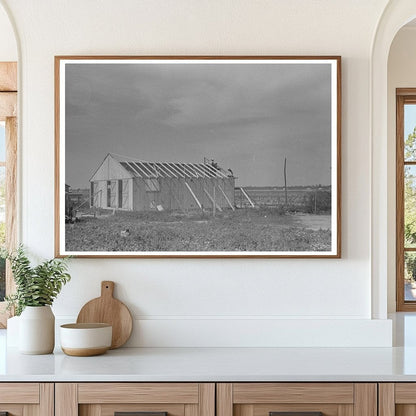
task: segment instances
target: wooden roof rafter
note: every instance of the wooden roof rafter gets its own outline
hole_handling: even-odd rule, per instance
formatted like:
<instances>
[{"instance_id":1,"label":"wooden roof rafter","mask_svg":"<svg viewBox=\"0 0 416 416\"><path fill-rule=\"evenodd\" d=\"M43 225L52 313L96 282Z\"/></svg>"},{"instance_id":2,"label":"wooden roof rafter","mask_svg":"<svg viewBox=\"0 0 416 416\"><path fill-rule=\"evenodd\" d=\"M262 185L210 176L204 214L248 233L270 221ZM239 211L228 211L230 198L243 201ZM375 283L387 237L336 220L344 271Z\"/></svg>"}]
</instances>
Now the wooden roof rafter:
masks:
<instances>
[{"instance_id":1,"label":"wooden roof rafter","mask_svg":"<svg viewBox=\"0 0 416 416\"><path fill-rule=\"evenodd\" d=\"M123 162L126 163L139 177L143 177L142 174L144 172L140 173L140 172L136 166L133 162Z\"/></svg>"},{"instance_id":2,"label":"wooden roof rafter","mask_svg":"<svg viewBox=\"0 0 416 416\"><path fill-rule=\"evenodd\" d=\"M159 176L162 176L164 175L170 178L172 177L171 173L163 166L163 163L157 163L157 165L156 169L158 169L164 174Z\"/></svg>"},{"instance_id":3,"label":"wooden roof rafter","mask_svg":"<svg viewBox=\"0 0 416 416\"><path fill-rule=\"evenodd\" d=\"M184 163L183 163L178 164L182 167L185 173L185 177L187 173L189 177L190 176L196 178L199 176L188 167L188 164Z\"/></svg>"},{"instance_id":4,"label":"wooden roof rafter","mask_svg":"<svg viewBox=\"0 0 416 416\"><path fill-rule=\"evenodd\" d=\"M113 158L119 162L124 168L128 170L134 175L141 178L155 179L164 177L169 178L228 178L233 176L226 175L223 169L208 163L174 162L155 162L143 161L132 158L114 154L110 154Z\"/></svg>"},{"instance_id":5,"label":"wooden roof rafter","mask_svg":"<svg viewBox=\"0 0 416 416\"><path fill-rule=\"evenodd\" d=\"M227 178L228 176L223 173L220 168L216 168L213 166L209 164L203 164L204 168L205 167L212 172L215 176L219 176Z\"/></svg>"},{"instance_id":6,"label":"wooden roof rafter","mask_svg":"<svg viewBox=\"0 0 416 416\"><path fill-rule=\"evenodd\" d=\"M155 174L146 164L149 162L144 162L138 161L133 163L137 164L136 165L140 167L143 171L147 172L146 175L147 177L152 178L157 178L157 173Z\"/></svg>"},{"instance_id":7,"label":"wooden roof rafter","mask_svg":"<svg viewBox=\"0 0 416 416\"><path fill-rule=\"evenodd\" d=\"M209 177L206 172L199 167L199 164L192 164L193 167L194 165L195 170L197 170L200 174L200 176L206 178L204 177Z\"/></svg>"},{"instance_id":8,"label":"wooden roof rafter","mask_svg":"<svg viewBox=\"0 0 416 416\"><path fill-rule=\"evenodd\" d=\"M162 162L161 165L163 165L166 170L170 172L173 176L173 177L178 178L178 177L170 168L167 164L168 163Z\"/></svg>"},{"instance_id":9,"label":"wooden roof rafter","mask_svg":"<svg viewBox=\"0 0 416 416\"><path fill-rule=\"evenodd\" d=\"M168 165L177 173L179 177L184 178L185 178L185 176L183 172L179 170L176 166L177 165L171 162L167 162Z\"/></svg>"}]
</instances>

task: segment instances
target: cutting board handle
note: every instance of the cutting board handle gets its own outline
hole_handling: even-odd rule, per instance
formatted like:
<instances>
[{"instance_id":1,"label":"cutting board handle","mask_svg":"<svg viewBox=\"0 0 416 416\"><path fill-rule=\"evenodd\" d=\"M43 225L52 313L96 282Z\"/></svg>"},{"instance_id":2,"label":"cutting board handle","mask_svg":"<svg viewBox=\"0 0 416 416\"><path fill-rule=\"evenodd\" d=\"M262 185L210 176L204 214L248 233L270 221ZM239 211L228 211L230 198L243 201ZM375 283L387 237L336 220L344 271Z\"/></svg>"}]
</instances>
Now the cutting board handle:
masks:
<instances>
[{"instance_id":1,"label":"cutting board handle","mask_svg":"<svg viewBox=\"0 0 416 416\"><path fill-rule=\"evenodd\" d=\"M101 297L113 297L114 286L115 286L114 282L110 281L102 281L101 284Z\"/></svg>"}]
</instances>

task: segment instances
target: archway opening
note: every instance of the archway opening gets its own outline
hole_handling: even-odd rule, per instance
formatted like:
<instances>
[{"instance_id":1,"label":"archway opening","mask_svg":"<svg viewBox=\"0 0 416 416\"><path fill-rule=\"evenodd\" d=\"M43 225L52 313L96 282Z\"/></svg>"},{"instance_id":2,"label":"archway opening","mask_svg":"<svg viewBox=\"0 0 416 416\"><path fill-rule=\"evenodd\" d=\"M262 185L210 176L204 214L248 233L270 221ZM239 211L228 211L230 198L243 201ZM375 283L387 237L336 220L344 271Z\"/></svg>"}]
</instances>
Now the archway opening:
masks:
<instances>
[{"instance_id":1,"label":"archway opening","mask_svg":"<svg viewBox=\"0 0 416 416\"><path fill-rule=\"evenodd\" d=\"M416 310L416 246L416 191L416 167L413 162L416 158L416 150L412 148L416 137L416 74L416 51L413 45L416 43L416 18L398 30L391 44L388 59L387 82L387 110L388 114L387 125L387 139L388 221L388 301L388 312Z\"/></svg>"},{"instance_id":2,"label":"archway opening","mask_svg":"<svg viewBox=\"0 0 416 416\"><path fill-rule=\"evenodd\" d=\"M395 134L391 138L391 117L395 118L395 109L393 97L393 111L391 107L392 103L391 99L395 94L388 82L388 69L389 53L396 35L402 28L416 17L416 4L410 0L399 0L388 4L381 18L375 35L372 52L371 68L371 107L372 121L371 125L372 149L371 169L372 173L372 190L371 194L372 206L372 235L371 239L372 269L372 317L378 319L386 319L388 312L396 311L396 304L395 300L396 234L395 219L396 215L395 180L395 152L390 151L395 148Z\"/></svg>"}]
</instances>

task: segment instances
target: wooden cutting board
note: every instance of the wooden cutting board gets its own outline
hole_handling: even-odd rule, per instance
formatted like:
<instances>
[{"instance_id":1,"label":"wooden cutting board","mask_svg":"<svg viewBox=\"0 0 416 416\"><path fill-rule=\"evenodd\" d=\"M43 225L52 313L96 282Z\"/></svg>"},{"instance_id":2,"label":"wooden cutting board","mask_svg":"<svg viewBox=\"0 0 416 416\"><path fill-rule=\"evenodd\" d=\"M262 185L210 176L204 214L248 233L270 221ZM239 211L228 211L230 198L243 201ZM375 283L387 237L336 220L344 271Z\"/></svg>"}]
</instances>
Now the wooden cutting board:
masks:
<instances>
[{"instance_id":1,"label":"wooden cutting board","mask_svg":"<svg viewBox=\"0 0 416 416\"><path fill-rule=\"evenodd\" d=\"M77 323L107 323L112 325L112 340L111 349L117 348L123 345L130 337L132 330L132 317L127 307L120 301L113 297L113 293L115 284L111 281L103 281L101 284L101 296L90 301L83 306L77 317Z\"/></svg>"}]
</instances>

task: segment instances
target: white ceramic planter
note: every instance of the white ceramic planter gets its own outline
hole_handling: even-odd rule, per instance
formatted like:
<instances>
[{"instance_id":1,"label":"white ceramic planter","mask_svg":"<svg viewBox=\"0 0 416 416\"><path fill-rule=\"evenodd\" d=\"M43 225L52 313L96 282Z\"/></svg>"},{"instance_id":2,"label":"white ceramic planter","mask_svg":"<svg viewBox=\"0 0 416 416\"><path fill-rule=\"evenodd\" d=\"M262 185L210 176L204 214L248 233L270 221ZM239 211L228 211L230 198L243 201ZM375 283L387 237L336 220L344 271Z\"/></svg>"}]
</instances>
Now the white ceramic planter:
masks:
<instances>
[{"instance_id":1,"label":"white ceramic planter","mask_svg":"<svg viewBox=\"0 0 416 416\"><path fill-rule=\"evenodd\" d=\"M53 352L55 337L55 318L50 306L39 306L35 307L27 306L20 316L19 323L19 351L24 354L48 354Z\"/></svg>"}]
</instances>

